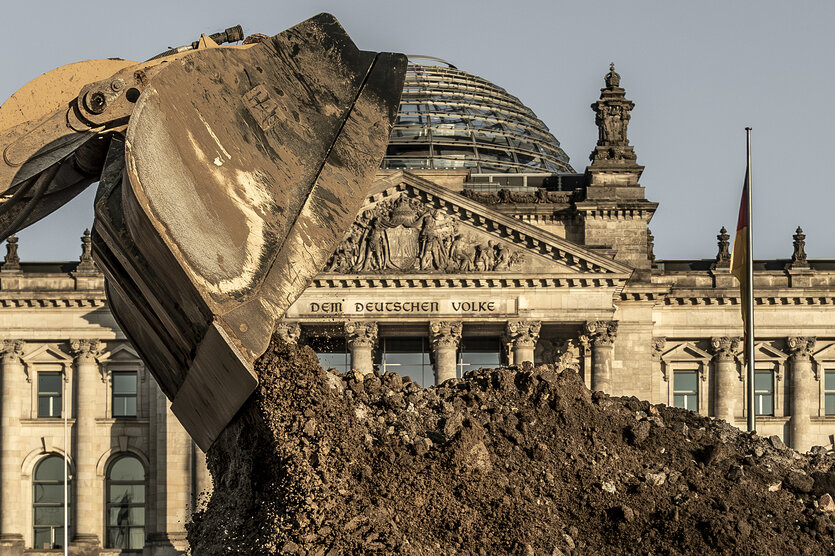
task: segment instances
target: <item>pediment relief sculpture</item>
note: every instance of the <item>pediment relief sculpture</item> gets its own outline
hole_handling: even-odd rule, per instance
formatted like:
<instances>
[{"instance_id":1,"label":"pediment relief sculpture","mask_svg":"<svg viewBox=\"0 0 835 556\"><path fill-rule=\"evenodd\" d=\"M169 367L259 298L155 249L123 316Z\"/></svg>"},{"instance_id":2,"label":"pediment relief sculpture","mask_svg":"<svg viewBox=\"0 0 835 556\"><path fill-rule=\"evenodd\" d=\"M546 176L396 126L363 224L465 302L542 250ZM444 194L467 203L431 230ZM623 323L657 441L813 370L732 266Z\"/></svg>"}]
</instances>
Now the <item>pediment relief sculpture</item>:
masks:
<instances>
[{"instance_id":1,"label":"pediment relief sculpture","mask_svg":"<svg viewBox=\"0 0 835 556\"><path fill-rule=\"evenodd\" d=\"M448 273L506 271L521 271L525 258L525 252L497 239L489 239L461 224L458 218L405 196L400 196L379 203L360 214L326 266L325 271L343 273L411 272Z\"/></svg>"}]
</instances>

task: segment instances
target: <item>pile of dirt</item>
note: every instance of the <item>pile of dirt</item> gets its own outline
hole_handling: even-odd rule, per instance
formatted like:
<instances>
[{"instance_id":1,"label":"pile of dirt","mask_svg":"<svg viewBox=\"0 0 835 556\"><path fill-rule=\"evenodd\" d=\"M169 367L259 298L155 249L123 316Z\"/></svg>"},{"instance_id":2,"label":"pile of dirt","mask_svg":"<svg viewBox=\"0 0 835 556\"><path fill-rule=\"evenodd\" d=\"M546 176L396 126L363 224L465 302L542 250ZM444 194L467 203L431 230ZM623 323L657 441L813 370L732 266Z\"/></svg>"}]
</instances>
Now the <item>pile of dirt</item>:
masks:
<instances>
[{"instance_id":1,"label":"pile of dirt","mask_svg":"<svg viewBox=\"0 0 835 556\"><path fill-rule=\"evenodd\" d=\"M827 494L835 497L835 458L821 450L804 456L786 448L777 438L763 439L691 412L590 392L575 372L556 373L550 366L481 370L426 390L396 374L342 374L321 369L313 351L275 342L256 365L261 383L255 396L207 454L215 486L211 500L187 528L193 554L335 554L372 552L414 554L668 554L689 553L830 554L835 552L835 504Z\"/></svg>"}]
</instances>

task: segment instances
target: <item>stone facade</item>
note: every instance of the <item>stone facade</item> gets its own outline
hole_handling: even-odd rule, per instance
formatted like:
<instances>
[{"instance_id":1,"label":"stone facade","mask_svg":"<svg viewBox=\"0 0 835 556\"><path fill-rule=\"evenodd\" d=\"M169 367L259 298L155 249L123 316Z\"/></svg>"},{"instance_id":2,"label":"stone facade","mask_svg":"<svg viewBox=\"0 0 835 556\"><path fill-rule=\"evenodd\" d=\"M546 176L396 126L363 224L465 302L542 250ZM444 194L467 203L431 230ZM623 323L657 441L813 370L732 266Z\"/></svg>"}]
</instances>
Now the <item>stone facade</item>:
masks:
<instances>
[{"instance_id":1,"label":"stone facade","mask_svg":"<svg viewBox=\"0 0 835 556\"><path fill-rule=\"evenodd\" d=\"M632 395L657 403L677 405L745 427L747 417L739 289L728 271L730 237L724 228L719 232L717 256L709 260L655 260L648 225L658 204L646 199L635 149L628 143L627 126L633 108L613 67L594 107L600 134L585 174L477 175L455 170L380 171L360 213L331 259L289 311L276 331L285 341L308 343L335 365L369 372L375 368L407 374L426 383L447 381L478 365L548 363L580 372L589 386L614 395ZM102 278L89 259L89 242L83 241L81 262L49 265L25 262L25 247L12 240L0 277L0 343L2 387L0 406L0 554L19 554L33 546L34 469L50 454L64 454L62 418L38 416L38 374L57 372L72 395L65 396L70 433L73 550L108 545L107 510L104 504L109 468L126 454L139 460L144 470L144 553L165 555L183 549L184 523L198 493L211 488L203 457L171 414L169 405L118 328L105 299ZM756 261L755 287L757 427L760 434L780 436L795 448L832 447L835 436L835 262L807 257L803 231L798 228L785 260ZM114 417L114 373L133 370L137 373L136 416Z\"/></svg>"}]
</instances>

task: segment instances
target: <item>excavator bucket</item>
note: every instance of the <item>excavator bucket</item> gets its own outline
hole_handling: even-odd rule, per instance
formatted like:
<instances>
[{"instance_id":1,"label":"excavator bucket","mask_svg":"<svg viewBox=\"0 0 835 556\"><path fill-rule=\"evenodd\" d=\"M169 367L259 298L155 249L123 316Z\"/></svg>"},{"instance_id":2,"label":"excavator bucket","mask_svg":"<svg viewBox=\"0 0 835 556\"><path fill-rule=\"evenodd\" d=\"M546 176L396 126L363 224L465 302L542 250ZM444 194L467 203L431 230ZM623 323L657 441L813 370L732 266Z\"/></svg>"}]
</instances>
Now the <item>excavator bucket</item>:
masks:
<instances>
[{"instance_id":1,"label":"excavator bucket","mask_svg":"<svg viewBox=\"0 0 835 556\"><path fill-rule=\"evenodd\" d=\"M135 104L124 141L112 140L97 196L93 253L108 279L108 294L117 319L172 403L172 410L202 449L206 450L256 388L253 362L265 351L277 322L323 266L357 214L384 153L401 94L406 67L405 55L359 51L335 19L324 13L247 49L208 48L170 61L152 77Z\"/></svg>"}]
</instances>

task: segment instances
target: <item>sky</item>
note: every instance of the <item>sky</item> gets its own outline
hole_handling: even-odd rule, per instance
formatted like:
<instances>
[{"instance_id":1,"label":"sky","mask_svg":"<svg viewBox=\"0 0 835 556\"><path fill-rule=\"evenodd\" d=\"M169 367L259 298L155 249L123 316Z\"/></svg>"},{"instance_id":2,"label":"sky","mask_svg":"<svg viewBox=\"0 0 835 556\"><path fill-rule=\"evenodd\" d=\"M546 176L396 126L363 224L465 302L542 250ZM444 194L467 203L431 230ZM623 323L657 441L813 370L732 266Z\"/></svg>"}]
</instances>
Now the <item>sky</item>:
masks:
<instances>
[{"instance_id":1,"label":"sky","mask_svg":"<svg viewBox=\"0 0 835 556\"><path fill-rule=\"evenodd\" d=\"M58 1L19 2L4 9L5 46L0 52L0 97L4 99L35 77L58 66L85 59L116 57L141 61L167 49L240 23L246 33L274 34L322 11L333 13L361 49L437 56L503 87L529 105L560 141L576 171L584 171L598 135L590 106L597 98L610 62L614 62L629 99L635 102L628 136L645 171L641 180L648 199L661 203L649 227L655 236L655 254L660 259L714 258L717 232L723 224L734 234L745 167L745 126L752 127L755 258L789 258L792 252L792 233L801 225L807 236L806 250L810 258L835 258L835 235L830 221L835 207L834 179L824 165L835 157L835 110L826 107L835 91L835 73L833 69L835 2L808 0L802 4L782 1L631 1L479 0L223 1L179 2L148 0L71 6ZM20 233L19 253L23 261L53 261L78 259L82 231L92 225L93 186L65 207Z\"/></svg>"}]
</instances>

